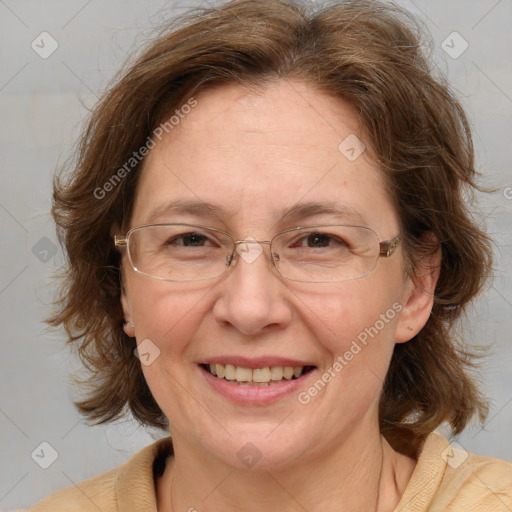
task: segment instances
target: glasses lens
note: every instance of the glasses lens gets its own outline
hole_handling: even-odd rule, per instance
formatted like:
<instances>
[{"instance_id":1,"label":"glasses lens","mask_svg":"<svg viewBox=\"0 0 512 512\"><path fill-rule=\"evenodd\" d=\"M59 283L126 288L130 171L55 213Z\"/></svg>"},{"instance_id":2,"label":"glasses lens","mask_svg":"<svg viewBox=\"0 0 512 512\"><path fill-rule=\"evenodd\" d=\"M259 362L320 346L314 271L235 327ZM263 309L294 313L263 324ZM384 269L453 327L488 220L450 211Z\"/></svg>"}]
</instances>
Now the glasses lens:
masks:
<instances>
[{"instance_id":1,"label":"glasses lens","mask_svg":"<svg viewBox=\"0 0 512 512\"><path fill-rule=\"evenodd\" d=\"M325 225L296 229L287 231L275 237L273 243L273 257L279 272L288 279L307 282L331 282L349 280L365 276L374 270L379 256L379 240L375 232L368 228L349 226Z\"/></svg>"},{"instance_id":2,"label":"glasses lens","mask_svg":"<svg viewBox=\"0 0 512 512\"><path fill-rule=\"evenodd\" d=\"M131 263L135 270L148 276L171 281L195 281L213 278L219 276L226 270L229 258L233 251L233 242L229 236L219 231L198 226L183 224L161 225L144 226L136 228L129 233L128 244L128 252Z\"/></svg>"}]
</instances>

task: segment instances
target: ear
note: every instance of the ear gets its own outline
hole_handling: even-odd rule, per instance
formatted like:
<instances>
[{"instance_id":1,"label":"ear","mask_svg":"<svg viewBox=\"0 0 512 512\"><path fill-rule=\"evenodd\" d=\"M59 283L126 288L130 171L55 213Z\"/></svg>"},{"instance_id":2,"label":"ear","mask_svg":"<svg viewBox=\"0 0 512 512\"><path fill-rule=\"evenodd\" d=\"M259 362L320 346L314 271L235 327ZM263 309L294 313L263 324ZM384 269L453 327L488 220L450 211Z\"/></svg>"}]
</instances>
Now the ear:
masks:
<instances>
[{"instance_id":1,"label":"ear","mask_svg":"<svg viewBox=\"0 0 512 512\"><path fill-rule=\"evenodd\" d=\"M130 337L135 337L135 329L130 302L127 296L125 283L123 257L121 257L120 262L120 268L121 304L123 312L123 329L126 334ZM110 233L112 240L115 235L122 232L120 225L116 222L111 226Z\"/></svg>"},{"instance_id":2,"label":"ear","mask_svg":"<svg viewBox=\"0 0 512 512\"><path fill-rule=\"evenodd\" d=\"M421 259L421 261L416 265L415 276L407 279L403 297L403 302L404 306L400 314L395 335L395 339L396 343L403 343L408 341L418 334L428 321L434 302L434 293L439 278L441 266L441 249L439 248L432 254Z\"/></svg>"},{"instance_id":3,"label":"ear","mask_svg":"<svg viewBox=\"0 0 512 512\"><path fill-rule=\"evenodd\" d=\"M121 302L124 315L124 320L123 329L126 334L130 337L135 337L135 326L133 323L131 312L126 297L123 292L121 298Z\"/></svg>"},{"instance_id":4,"label":"ear","mask_svg":"<svg viewBox=\"0 0 512 512\"><path fill-rule=\"evenodd\" d=\"M130 337L135 337L135 327L133 319L131 303L130 302L126 292L126 287L124 283L124 278L123 273L124 271L121 267L121 305L122 307L124 320L123 327L124 332Z\"/></svg>"}]
</instances>

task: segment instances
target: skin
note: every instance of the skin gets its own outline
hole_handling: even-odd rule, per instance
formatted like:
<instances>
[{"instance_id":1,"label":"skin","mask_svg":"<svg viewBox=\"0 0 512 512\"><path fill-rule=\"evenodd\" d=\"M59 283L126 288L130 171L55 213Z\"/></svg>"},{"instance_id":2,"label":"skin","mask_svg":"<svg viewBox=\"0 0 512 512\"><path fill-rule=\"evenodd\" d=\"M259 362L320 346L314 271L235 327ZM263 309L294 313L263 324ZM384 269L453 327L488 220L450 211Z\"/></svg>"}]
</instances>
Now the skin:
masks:
<instances>
[{"instance_id":1,"label":"skin","mask_svg":"<svg viewBox=\"0 0 512 512\"><path fill-rule=\"evenodd\" d=\"M391 511L396 506L414 469L415 461L394 451L380 435L378 425L378 402L395 343L406 343L422 329L430 314L438 271L419 272L421 279L413 280L405 275L403 255L400 246L392 257L380 259L374 272L363 278L340 283L314 284L284 280L270 266L268 247L252 264L239 259L234 268L217 280L192 283L161 282L135 273L124 258L125 280L122 301L125 318L136 326L125 328L139 343L148 338L160 349L160 357L142 370L154 397L169 420L175 452L157 486L158 510L226 510ZM366 139L366 151L352 163L337 148L350 133L365 141L356 113L348 104L320 93L311 85L295 81L281 81L255 92L234 84L207 90L196 97L198 105L148 154L138 187L130 227L145 224L152 209L175 199L216 203L224 212L206 216L195 214L163 215L157 222L184 222L202 224L228 231L236 239L270 240L277 232L299 225L333 222L332 215L316 215L303 219L282 219L279 212L300 202L334 202L354 208L383 241L400 234L400 224ZM397 302L404 307L307 406L299 403L295 393L265 407L236 405L212 390L202 376L197 364L208 357L231 355L292 357L314 363L317 380L361 333ZM263 456L253 468L247 468L237 456L238 450L250 441ZM348 218L336 217L342 223L350 223ZM425 261L426 268L439 261Z\"/></svg>"}]
</instances>

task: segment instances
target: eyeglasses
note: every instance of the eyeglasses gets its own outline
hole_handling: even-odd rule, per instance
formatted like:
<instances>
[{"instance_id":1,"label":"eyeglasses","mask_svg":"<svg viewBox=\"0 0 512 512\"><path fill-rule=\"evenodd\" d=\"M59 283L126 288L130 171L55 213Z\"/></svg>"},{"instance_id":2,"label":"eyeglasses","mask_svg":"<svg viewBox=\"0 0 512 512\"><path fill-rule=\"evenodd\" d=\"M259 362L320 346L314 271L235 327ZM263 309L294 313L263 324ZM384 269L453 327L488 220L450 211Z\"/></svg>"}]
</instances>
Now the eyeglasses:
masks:
<instances>
[{"instance_id":1,"label":"eyeglasses","mask_svg":"<svg viewBox=\"0 0 512 512\"><path fill-rule=\"evenodd\" d=\"M347 281L367 276L375 269L379 257L391 257L402 238L401 234L387 241L381 241L373 230L366 227L346 225L318 225L288 229L274 236L271 241L258 241L254 239L236 240L226 232L214 228L189 224L156 224L134 227L124 235L115 235L114 244L119 248L126 246L130 264L136 272L152 278L176 282L209 280L220 277L234 265L239 257L251 264L263 251L262 245L269 245L271 262L282 277L299 282L321 283Z\"/></svg>"}]
</instances>

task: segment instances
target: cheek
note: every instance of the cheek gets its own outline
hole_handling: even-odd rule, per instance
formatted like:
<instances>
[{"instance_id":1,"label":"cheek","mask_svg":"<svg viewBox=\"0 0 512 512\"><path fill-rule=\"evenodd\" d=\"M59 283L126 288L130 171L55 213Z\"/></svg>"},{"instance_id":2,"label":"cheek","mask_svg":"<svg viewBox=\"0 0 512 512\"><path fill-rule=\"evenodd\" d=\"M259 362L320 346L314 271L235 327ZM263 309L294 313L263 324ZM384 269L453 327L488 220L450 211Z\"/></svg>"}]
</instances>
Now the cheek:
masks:
<instances>
[{"instance_id":1,"label":"cheek","mask_svg":"<svg viewBox=\"0 0 512 512\"><path fill-rule=\"evenodd\" d=\"M181 284L153 281L144 278L144 283L135 278L130 288L132 309L138 343L145 339L150 339L163 354L175 356L165 360L172 362L178 354L184 358L189 351L189 341L201 323L206 313L209 288L205 288L204 284L193 288L188 282L186 288Z\"/></svg>"},{"instance_id":2,"label":"cheek","mask_svg":"<svg viewBox=\"0 0 512 512\"><path fill-rule=\"evenodd\" d=\"M397 290L390 290L390 286L377 286L378 280L370 277L366 280L342 283L334 290L305 294L301 296L303 304L303 322L313 334L315 340L321 347L324 355L320 378L326 379L330 383L326 393L321 393L317 404L325 409L325 414L330 414L338 422L346 413L356 421L378 398L386 377L395 344L395 331L399 314L403 307L398 300L399 294ZM339 404L338 413L333 413L332 403ZM315 396L315 389L307 390L308 396Z\"/></svg>"},{"instance_id":3,"label":"cheek","mask_svg":"<svg viewBox=\"0 0 512 512\"><path fill-rule=\"evenodd\" d=\"M372 340L378 340L380 346L394 344L394 334L399 313L402 307L397 298L399 294L392 291L386 292L384 287L377 287L370 277L364 280L343 283L325 290L318 290L314 292L303 290L300 296L302 305L302 320L315 335L327 351L333 355L339 355L350 349L354 341L363 347L369 347Z\"/></svg>"},{"instance_id":4,"label":"cheek","mask_svg":"<svg viewBox=\"0 0 512 512\"><path fill-rule=\"evenodd\" d=\"M401 305L396 299L397 292L388 292L390 286L376 288L376 280L346 282L334 288L301 294L301 320L321 348L323 359L318 378L300 394L299 401L305 408L311 407L319 417L325 418L324 426L341 435L346 434L346 430L358 423L371 409L376 416L378 409L378 402L388 369L394 346L394 334Z\"/></svg>"},{"instance_id":5,"label":"cheek","mask_svg":"<svg viewBox=\"0 0 512 512\"><path fill-rule=\"evenodd\" d=\"M184 389L190 389L193 364L197 359L197 348L193 341L198 338L197 331L203 323L207 312L208 288L193 289L189 282L186 291L178 284L146 280L139 284L135 279L130 289L132 308L138 346L143 374L154 398L162 410L173 424L182 422L184 417L191 423L202 421L197 406L197 401L193 392L184 392ZM151 355L144 357L145 352Z\"/></svg>"}]
</instances>

